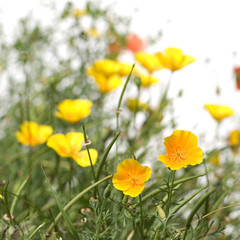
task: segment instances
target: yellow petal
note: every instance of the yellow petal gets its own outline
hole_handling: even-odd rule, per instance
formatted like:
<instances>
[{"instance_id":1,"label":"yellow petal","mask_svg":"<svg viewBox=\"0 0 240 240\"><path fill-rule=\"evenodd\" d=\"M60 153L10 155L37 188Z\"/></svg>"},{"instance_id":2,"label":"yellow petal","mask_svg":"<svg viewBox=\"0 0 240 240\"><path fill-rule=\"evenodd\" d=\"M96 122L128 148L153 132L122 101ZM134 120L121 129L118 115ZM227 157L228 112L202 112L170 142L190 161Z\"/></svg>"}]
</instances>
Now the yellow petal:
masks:
<instances>
[{"instance_id":1,"label":"yellow petal","mask_svg":"<svg viewBox=\"0 0 240 240\"><path fill-rule=\"evenodd\" d=\"M137 170L137 169L141 167L140 163L136 160L132 159L127 159L125 160L118 165L117 170L118 173L128 173L132 176L135 176L135 174Z\"/></svg>"},{"instance_id":2,"label":"yellow petal","mask_svg":"<svg viewBox=\"0 0 240 240\"><path fill-rule=\"evenodd\" d=\"M159 70L163 67L162 66L159 60L155 55L149 54L145 52L137 52L135 55L136 60L144 67L151 72L158 70Z\"/></svg>"},{"instance_id":3,"label":"yellow petal","mask_svg":"<svg viewBox=\"0 0 240 240\"><path fill-rule=\"evenodd\" d=\"M47 146L53 149L57 152L57 154L63 157L71 157L71 152L69 144L66 138L63 134L56 134L51 136L50 136L47 142Z\"/></svg>"},{"instance_id":4,"label":"yellow petal","mask_svg":"<svg viewBox=\"0 0 240 240\"><path fill-rule=\"evenodd\" d=\"M79 99L73 100L69 99L65 99L65 100L59 103L58 106L59 112L56 112L56 116L64 120L74 124L80 121L84 118L88 116L91 112L92 102L86 99Z\"/></svg>"},{"instance_id":5,"label":"yellow petal","mask_svg":"<svg viewBox=\"0 0 240 240\"><path fill-rule=\"evenodd\" d=\"M81 151L77 154L74 155L73 158L76 162L76 163L82 167L87 167L91 166L91 162L90 162L87 150L82 150L84 151ZM96 162L98 157L98 153L97 150L93 149L89 149L90 154L92 162L92 163L94 166Z\"/></svg>"},{"instance_id":6,"label":"yellow petal","mask_svg":"<svg viewBox=\"0 0 240 240\"><path fill-rule=\"evenodd\" d=\"M129 189L130 187L129 176L127 174L121 173L115 173L112 179L113 184L115 188L121 191L125 190L125 191Z\"/></svg>"},{"instance_id":7,"label":"yellow petal","mask_svg":"<svg viewBox=\"0 0 240 240\"><path fill-rule=\"evenodd\" d=\"M192 148L187 154L187 158L188 164L193 165L200 164L202 162L203 158L203 153L201 149L202 148L196 147L194 148Z\"/></svg>"},{"instance_id":8,"label":"yellow petal","mask_svg":"<svg viewBox=\"0 0 240 240\"><path fill-rule=\"evenodd\" d=\"M50 135L52 135L53 131L52 127L50 126L45 125L41 125L39 126L38 141L39 143L43 143L47 140Z\"/></svg>"},{"instance_id":9,"label":"yellow petal","mask_svg":"<svg viewBox=\"0 0 240 240\"><path fill-rule=\"evenodd\" d=\"M125 190L122 192L126 195L130 195L128 196L134 197L138 196L143 191L145 184L146 183L141 183L143 184L135 185L131 187L127 190Z\"/></svg>"},{"instance_id":10,"label":"yellow petal","mask_svg":"<svg viewBox=\"0 0 240 240\"><path fill-rule=\"evenodd\" d=\"M82 144L84 141L84 134L80 132L71 132L66 134L66 141L67 141L71 152L73 153L77 153L81 150L82 146Z\"/></svg>"}]
</instances>

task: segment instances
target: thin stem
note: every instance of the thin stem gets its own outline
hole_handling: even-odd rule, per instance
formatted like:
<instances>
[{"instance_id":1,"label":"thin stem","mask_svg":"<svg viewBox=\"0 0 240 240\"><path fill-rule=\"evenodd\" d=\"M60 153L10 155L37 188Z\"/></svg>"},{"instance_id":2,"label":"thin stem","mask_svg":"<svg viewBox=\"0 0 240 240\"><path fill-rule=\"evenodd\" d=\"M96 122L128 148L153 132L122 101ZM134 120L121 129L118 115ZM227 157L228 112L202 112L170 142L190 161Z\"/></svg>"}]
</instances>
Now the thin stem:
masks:
<instances>
[{"instance_id":1,"label":"thin stem","mask_svg":"<svg viewBox=\"0 0 240 240\"><path fill-rule=\"evenodd\" d=\"M125 83L119 99L118 105L116 111L116 131L118 134L119 130L119 116L121 104L123 97L124 94L128 83L130 79L132 72L135 66L135 65L134 63L129 74ZM118 158L118 145L116 140L116 150L117 160Z\"/></svg>"},{"instance_id":2,"label":"thin stem","mask_svg":"<svg viewBox=\"0 0 240 240\"><path fill-rule=\"evenodd\" d=\"M172 179L171 183L170 190L168 193L168 198L167 207L166 214L168 218L169 214L171 203L172 194L174 185L175 176L176 170L171 170L171 175Z\"/></svg>"},{"instance_id":3,"label":"thin stem","mask_svg":"<svg viewBox=\"0 0 240 240\"><path fill-rule=\"evenodd\" d=\"M141 222L140 231L141 235L141 239L143 240L143 236L144 238L143 234L143 230L144 226L143 217L142 202L142 198L140 193L139 197L140 205Z\"/></svg>"},{"instance_id":4,"label":"thin stem","mask_svg":"<svg viewBox=\"0 0 240 240\"><path fill-rule=\"evenodd\" d=\"M96 177L93 166L91 157L88 145L86 145L86 150L87 148L88 155L90 162L93 176L95 183L96 181ZM85 143L87 143L87 137L85 129L85 125L83 122L82 128L83 126L84 138Z\"/></svg>"}]
</instances>

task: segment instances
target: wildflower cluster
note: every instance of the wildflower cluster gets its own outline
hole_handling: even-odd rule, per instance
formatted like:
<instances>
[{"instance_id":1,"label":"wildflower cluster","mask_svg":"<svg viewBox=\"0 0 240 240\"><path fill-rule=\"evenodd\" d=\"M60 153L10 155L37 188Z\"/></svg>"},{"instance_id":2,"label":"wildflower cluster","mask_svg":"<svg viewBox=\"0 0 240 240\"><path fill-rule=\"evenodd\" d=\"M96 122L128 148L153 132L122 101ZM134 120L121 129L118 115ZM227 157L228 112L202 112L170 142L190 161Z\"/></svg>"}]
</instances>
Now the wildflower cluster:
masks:
<instances>
[{"instance_id":1,"label":"wildflower cluster","mask_svg":"<svg viewBox=\"0 0 240 240\"><path fill-rule=\"evenodd\" d=\"M4 239L129 239L154 239L167 240L208 239L209 235L216 239L221 239L223 232L227 239L238 239L240 235L238 228L239 218L232 214L239 203L234 200L238 193L240 132L237 127L225 129L223 124L237 115L237 111L228 106L210 103L204 105L207 119L214 119L212 123L216 125L216 134L211 145L204 144L205 137L196 129L179 129L174 114L174 97L168 97L170 79L159 81L158 72L168 69L169 76L186 67L186 71L195 62L195 58L186 54L179 48L169 47L161 51L149 52L147 39L142 39L136 34L128 31L128 20L112 13L111 8L103 9L92 1L80 8L69 1L55 20L55 24L46 28L27 18L20 22L20 32L12 44L1 44L0 67L5 66L3 70L9 80L10 86L6 91L11 102L2 98L3 113L0 123L2 127L0 148L2 159L0 167L0 218L0 235ZM19 76L24 76L20 84L13 71L14 67L20 72ZM123 61L121 57L127 52L132 57L130 61ZM160 87L157 96L152 94L152 89ZM13 64L7 56L18 56ZM230 226L236 231L223 231ZM62 47L66 52L65 56L60 55ZM60 42L54 37L61 35ZM236 78L238 79L238 72L235 68ZM103 24L104 28L99 27L99 22Z\"/></svg>"}]
</instances>

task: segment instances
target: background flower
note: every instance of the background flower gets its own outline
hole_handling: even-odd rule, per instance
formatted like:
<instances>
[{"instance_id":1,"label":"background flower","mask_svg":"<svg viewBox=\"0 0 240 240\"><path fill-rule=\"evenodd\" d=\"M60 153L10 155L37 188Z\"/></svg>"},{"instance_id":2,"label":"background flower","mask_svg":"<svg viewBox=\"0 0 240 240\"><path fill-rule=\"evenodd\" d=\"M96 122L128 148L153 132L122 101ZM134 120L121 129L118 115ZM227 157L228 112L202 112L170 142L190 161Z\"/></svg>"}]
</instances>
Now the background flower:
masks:
<instances>
[{"instance_id":1,"label":"background flower","mask_svg":"<svg viewBox=\"0 0 240 240\"><path fill-rule=\"evenodd\" d=\"M126 48L134 53L141 51L143 51L146 47L146 42L145 42L136 34L129 34L127 37L127 39Z\"/></svg>"},{"instance_id":2,"label":"background flower","mask_svg":"<svg viewBox=\"0 0 240 240\"><path fill-rule=\"evenodd\" d=\"M52 127L47 125L39 125L35 122L29 121L25 121L27 122L22 123L20 127L20 131L18 131L16 132L16 136L19 142L25 145L35 146L43 143L46 142L49 136L52 135L53 131Z\"/></svg>"},{"instance_id":3,"label":"background flower","mask_svg":"<svg viewBox=\"0 0 240 240\"><path fill-rule=\"evenodd\" d=\"M166 68L170 69L171 71L175 71L181 69L195 61L195 58L192 57L187 55L184 55L180 49L171 47L172 48L169 48L165 49L165 53L158 52L156 55L159 59L160 63Z\"/></svg>"},{"instance_id":4,"label":"background flower","mask_svg":"<svg viewBox=\"0 0 240 240\"><path fill-rule=\"evenodd\" d=\"M80 132L71 132L66 134L66 136L63 134L57 134L53 135L49 138L47 142L47 146L53 149L57 152L57 154L63 157L67 157L72 158L76 161L76 163L82 167L86 167L91 166L91 165L88 154L86 150L81 151L82 147L82 143L84 143L84 134ZM97 151L94 149L89 149L90 154L93 166L96 163L98 155Z\"/></svg>"},{"instance_id":5,"label":"background flower","mask_svg":"<svg viewBox=\"0 0 240 240\"><path fill-rule=\"evenodd\" d=\"M135 54L135 56L136 60L145 68L150 72L153 72L162 69L163 67L158 58L154 55L144 52L139 52Z\"/></svg>"},{"instance_id":6,"label":"background flower","mask_svg":"<svg viewBox=\"0 0 240 240\"><path fill-rule=\"evenodd\" d=\"M84 118L90 115L91 111L92 104L93 104L90 100L84 99L75 99L77 100L66 99L58 104L58 108L59 112L56 113L56 116L66 121L74 124L79 122L80 121Z\"/></svg>"},{"instance_id":7,"label":"background flower","mask_svg":"<svg viewBox=\"0 0 240 240\"><path fill-rule=\"evenodd\" d=\"M227 106L223 105L207 104L205 104L205 107L211 115L216 121L220 122L225 118L234 114L234 113L233 109Z\"/></svg>"}]
</instances>

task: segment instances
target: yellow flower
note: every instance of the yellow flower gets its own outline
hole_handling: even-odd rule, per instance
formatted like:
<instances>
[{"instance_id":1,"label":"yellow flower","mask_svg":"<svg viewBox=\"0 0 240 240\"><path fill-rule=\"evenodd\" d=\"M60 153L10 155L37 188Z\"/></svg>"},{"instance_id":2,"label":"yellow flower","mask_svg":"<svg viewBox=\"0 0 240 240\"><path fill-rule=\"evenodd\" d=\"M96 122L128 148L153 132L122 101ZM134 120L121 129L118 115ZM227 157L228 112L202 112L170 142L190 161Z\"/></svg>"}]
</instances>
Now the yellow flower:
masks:
<instances>
[{"instance_id":1,"label":"yellow flower","mask_svg":"<svg viewBox=\"0 0 240 240\"><path fill-rule=\"evenodd\" d=\"M101 33L100 35L100 32L93 28L90 28L89 31L88 29L86 33L91 37L97 37L95 38L100 37Z\"/></svg>"},{"instance_id":2,"label":"yellow flower","mask_svg":"<svg viewBox=\"0 0 240 240\"><path fill-rule=\"evenodd\" d=\"M35 146L43 143L46 142L49 136L52 135L53 131L52 127L47 125L39 125L35 122L29 121L25 121L27 122L22 123L20 127L20 131L17 131L16 134L17 140L21 143L25 145Z\"/></svg>"},{"instance_id":3,"label":"yellow flower","mask_svg":"<svg viewBox=\"0 0 240 240\"><path fill-rule=\"evenodd\" d=\"M119 63L120 69L118 73L120 74L118 75L124 76L128 76L131 71L132 67L132 66L131 64L123 63ZM134 67L133 72L134 73L136 71Z\"/></svg>"},{"instance_id":4,"label":"yellow flower","mask_svg":"<svg viewBox=\"0 0 240 240\"><path fill-rule=\"evenodd\" d=\"M150 75L140 74L136 74L136 76L138 76L141 80L141 86L144 87L148 87L152 84L154 84L158 82L158 79L157 78Z\"/></svg>"},{"instance_id":5,"label":"yellow flower","mask_svg":"<svg viewBox=\"0 0 240 240\"><path fill-rule=\"evenodd\" d=\"M135 112L137 107L138 107L138 110L144 110L148 109L148 105L143 103L137 99L132 98L128 98L127 101L127 105L130 111Z\"/></svg>"},{"instance_id":6,"label":"yellow flower","mask_svg":"<svg viewBox=\"0 0 240 240\"><path fill-rule=\"evenodd\" d=\"M164 67L170 69L171 71L175 71L181 69L195 61L195 58L192 57L187 55L183 55L182 50L181 50L177 48L171 48L173 47L165 49L165 54L163 54L160 52L159 51L156 55L161 63Z\"/></svg>"},{"instance_id":7,"label":"yellow flower","mask_svg":"<svg viewBox=\"0 0 240 240\"><path fill-rule=\"evenodd\" d=\"M149 54L145 52L137 52L135 55L136 60L144 67L150 72L151 72L162 69L163 67L159 60L155 55Z\"/></svg>"},{"instance_id":8,"label":"yellow flower","mask_svg":"<svg viewBox=\"0 0 240 240\"><path fill-rule=\"evenodd\" d=\"M73 10L73 16L76 18L78 18L87 14L87 11L76 8L74 9Z\"/></svg>"},{"instance_id":9,"label":"yellow flower","mask_svg":"<svg viewBox=\"0 0 240 240\"><path fill-rule=\"evenodd\" d=\"M4 198L3 197L0 193L0 199Z\"/></svg>"},{"instance_id":10,"label":"yellow flower","mask_svg":"<svg viewBox=\"0 0 240 240\"><path fill-rule=\"evenodd\" d=\"M222 105L206 104L205 103L205 107L211 115L216 121L220 122L225 118L234 114L234 112L230 107Z\"/></svg>"},{"instance_id":11,"label":"yellow flower","mask_svg":"<svg viewBox=\"0 0 240 240\"><path fill-rule=\"evenodd\" d=\"M108 59L97 60L90 68L89 67L90 71L88 71L89 75L94 75L96 73L101 73L105 75L106 76L110 76L116 74L118 74L121 68L121 66L118 62Z\"/></svg>"},{"instance_id":12,"label":"yellow flower","mask_svg":"<svg viewBox=\"0 0 240 240\"><path fill-rule=\"evenodd\" d=\"M201 149L202 148L197 147L198 139L194 134L189 131L177 130L175 130L172 134L171 136L164 138L164 144L166 148L166 151L167 155L161 155L159 156L159 160L172 170L178 170L183 167L186 168L189 164L192 165L200 164L202 161L203 157L203 153Z\"/></svg>"},{"instance_id":13,"label":"yellow flower","mask_svg":"<svg viewBox=\"0 0 240 240\"><path fill-rule=\"evenodd\" d=\"M59 112L56 112L56 116L66 121L74 124L79 122L80 121L84 118L90 115L91 111L92 102L86 99L75 99L77 100L66 99L58 104L58 108Z\"/></svg>"},{"instance_id":14,"label":"yellow flower","mask_svg":"<svg viewBox=\"0 0 240 240\"><path fill-rule=\"evenodd\" d=\"M117 169L117 173L114 174L112 181L115 188L121 191L126 195L130 195L131 197L135 197L139 195L143 190L145 185L145 183L150 177L152 172L150 168L146 166L141 166L139 162L137 160L131 159L126 159L118 165Z\"/></svg>"},{"instance_id":15,"label":"yellow flower","mask_svg":"<svg viewBox=\"0 0 240 240\"><path fill-rule=\"evenodd\" d=\"M71 132L66 134L66 136L63 134L57 134L53 135L49 138L47 142L47 146L53 149L57 152L57 154L63 157L67 157L72 158L76 161L76 163L82 167L86 167L91 166L88 154L86 150L81 151L82 147L82 143L84 143L84 137L83 133L77 132ZM98 155L97 151L94 149L89 149L92 162L93 166L96 163Z\"/></svg>"},{"instance_id":16,"label":"yellow flower","mask_svg":"<svg viewBox=\"0 0 240 240\"><path fill-rule=\"evenodd\" d=\"M238 146L240 143L240 134L239 130L235 130L231 132L230 135L229 140L231 145L234 146Z\"/></svg>"}]
</instances>

